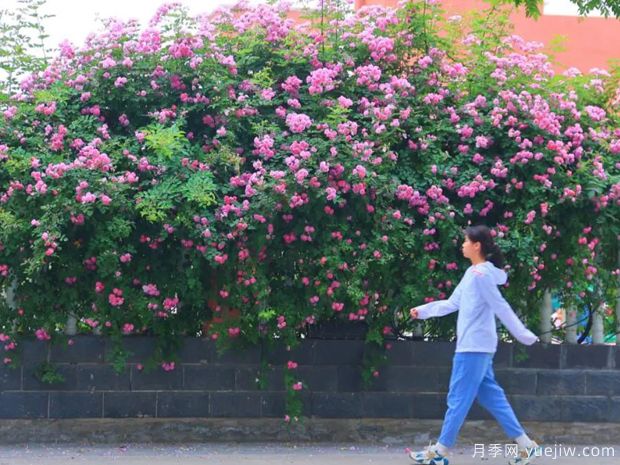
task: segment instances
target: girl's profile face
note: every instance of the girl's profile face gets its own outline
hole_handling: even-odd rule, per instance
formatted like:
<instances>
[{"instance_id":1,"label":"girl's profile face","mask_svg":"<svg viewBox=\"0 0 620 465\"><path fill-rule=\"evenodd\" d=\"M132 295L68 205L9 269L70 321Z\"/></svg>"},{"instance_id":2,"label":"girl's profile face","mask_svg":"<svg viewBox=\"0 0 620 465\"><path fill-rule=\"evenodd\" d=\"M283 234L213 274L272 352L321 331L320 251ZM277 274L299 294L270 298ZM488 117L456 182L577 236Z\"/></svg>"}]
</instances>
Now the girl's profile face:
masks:
<instances>
[{"instance_id":1,"label":"girl's profile face","mask_svg":"<svg viewBox=\"0 0 620 465\"><path fill-rule=\"evenodd\" d=\"M475 257L480 254L480 246L481 248L480 242L472 242L466 235L464 241L462 245L462 252L464 257L470 259Z\"/></svg>"}]
</instances>

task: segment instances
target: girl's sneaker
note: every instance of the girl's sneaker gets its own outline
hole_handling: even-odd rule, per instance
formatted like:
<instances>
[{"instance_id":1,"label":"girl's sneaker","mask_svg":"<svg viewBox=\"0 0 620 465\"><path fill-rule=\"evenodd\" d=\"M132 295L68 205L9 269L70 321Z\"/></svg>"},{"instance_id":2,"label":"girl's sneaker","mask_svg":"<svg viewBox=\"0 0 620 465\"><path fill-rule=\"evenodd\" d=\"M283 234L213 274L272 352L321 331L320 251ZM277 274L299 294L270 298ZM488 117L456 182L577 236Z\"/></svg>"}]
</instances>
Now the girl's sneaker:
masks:
<instances>
[{"instance_id":1,"label":"girl's sneaker","mask_svg":"<svg viewBox=\"0 0 620 465\"><path fill-rule=\"evenodd\" d=\"M409 456L416 464L425 465L448 465L449 461L446 457L442 455L431 445L421 451L410 451Z\"/></svg>"},{"instance_id":2,"label":"girl's sneaker","mask_svg":"<svg viewBox=\"0 0 620 465\"><path fill-rule=\"evenodd\" d=\"M541 455L542 449L534 440L532 446L528 448L518 448L518 454L516 457L512 457L509 461L509 465L528 465L533 463L536 458Z\"/></svg>"}]
</instances>

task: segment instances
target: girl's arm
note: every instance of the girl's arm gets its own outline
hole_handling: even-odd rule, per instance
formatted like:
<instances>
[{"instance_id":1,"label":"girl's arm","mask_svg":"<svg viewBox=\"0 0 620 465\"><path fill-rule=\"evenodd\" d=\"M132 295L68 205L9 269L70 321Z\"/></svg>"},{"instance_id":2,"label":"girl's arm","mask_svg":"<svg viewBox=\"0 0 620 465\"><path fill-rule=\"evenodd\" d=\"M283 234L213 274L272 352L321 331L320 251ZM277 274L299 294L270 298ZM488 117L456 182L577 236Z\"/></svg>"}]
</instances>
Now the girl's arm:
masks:
<instances>
[{"instance_id":1,"label":"girl's arm","mask_svg":"<svg viewBox=\"0 0 620 465\"><path fill-rule=\"evenodd\" d=\"M417 319L426 319L432 317L440 317L448 314L457 311L460 299L461 288L459 284L455 289L450 297L446 300L441 300L432 302L416 307L417 311Z\"/></svg>"},{"instance_id":2,"label":"girl's arm","mask_svg":"<svg viewBox=\"0 0 620 465\"><path fill-rule=\"evenodd\" d=\"M526 345L533 345L539 338L527 328L514 312L499 290L492 278L488 273L483 275L476 275L475 280L479 292L482 297L489 305L501 322L518 341Z\"/></svg>"}]
</instances>

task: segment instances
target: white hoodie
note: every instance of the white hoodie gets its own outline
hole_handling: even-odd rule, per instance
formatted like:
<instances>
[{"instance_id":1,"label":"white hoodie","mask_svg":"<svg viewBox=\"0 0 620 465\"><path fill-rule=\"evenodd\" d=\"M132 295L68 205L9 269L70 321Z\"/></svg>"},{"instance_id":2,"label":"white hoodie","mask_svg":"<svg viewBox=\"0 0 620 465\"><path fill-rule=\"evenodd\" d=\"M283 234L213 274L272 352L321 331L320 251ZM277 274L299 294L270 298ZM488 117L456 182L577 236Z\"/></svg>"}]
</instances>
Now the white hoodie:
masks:
<instances>
[{"instance_id":1,"label":"white hoodie","mask_svg":"<svg viewBox=\"0 0 620 465\"><path fill-rule=\"evenodd\" d=\"M443 316L460 309L457 320L457 337L456 352L483 352L492 353L496 352L498 339L495 317L496 315L514 337L520 342L526 345L532 345L538 340L537 336L525 327L501 294L497 286L506 283L507 276L504 271L496 267L491 262L487 261L479 264L470 266L448 300L436 301L417 307L419 319Z\"/></svg>"}]
</instances>

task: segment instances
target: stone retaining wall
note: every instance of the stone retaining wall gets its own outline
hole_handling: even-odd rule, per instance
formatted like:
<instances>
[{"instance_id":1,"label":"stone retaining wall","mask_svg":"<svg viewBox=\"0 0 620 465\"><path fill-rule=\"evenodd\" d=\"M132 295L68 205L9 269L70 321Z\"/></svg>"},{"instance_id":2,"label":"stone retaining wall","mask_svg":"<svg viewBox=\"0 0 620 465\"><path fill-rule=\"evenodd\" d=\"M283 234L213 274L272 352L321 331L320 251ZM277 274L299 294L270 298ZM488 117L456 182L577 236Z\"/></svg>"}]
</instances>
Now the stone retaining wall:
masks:
<instances>
[{"instance_id":1,"label":"stone retaining wall","mask_svg":"<svg viewBox=\"0 0 620 465\"><path fill-rule=\"evenodd\" d=\"M284 415L285 396L282 371L288 359L299 363L297 371L306 388L302 391L305 415L318 418L381 418L442 419L446 408L446 396L455 344L447 342L397 341L389 352L389 363L368 390L363 389L360 369L365 349L363 341L349 340L307 340L291 352L281 349L267 352L257 348L241 352L233 351L218 356L213 343L204 339L186 338L180 353L180 362L173 371L167 372L159 368L147 374L136 366L146 361L154 349L154 339L146 337L127 337L124 344L132 353L127 371L115 374L108 357L111 342L104 337L78 336L71 347L49 346L37 341L24 341L21 367L15 368L0 367L0 419L118 418L144 417L163 418L243 418L280 417ZM495 358L496 377L505 390L520 420L527 421L582 422L620 422L620 350L614 346L536 345L530 347L501 343ZM58 384L43 384L35 375L37 367L45 360L52 362L65 380ZM492 418L476 404L467 418L474 420ZM264 389L259 388L257 380L262 359L267 363Z\"/></svg>"}]
</instances>

